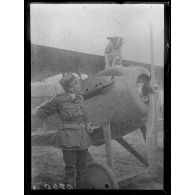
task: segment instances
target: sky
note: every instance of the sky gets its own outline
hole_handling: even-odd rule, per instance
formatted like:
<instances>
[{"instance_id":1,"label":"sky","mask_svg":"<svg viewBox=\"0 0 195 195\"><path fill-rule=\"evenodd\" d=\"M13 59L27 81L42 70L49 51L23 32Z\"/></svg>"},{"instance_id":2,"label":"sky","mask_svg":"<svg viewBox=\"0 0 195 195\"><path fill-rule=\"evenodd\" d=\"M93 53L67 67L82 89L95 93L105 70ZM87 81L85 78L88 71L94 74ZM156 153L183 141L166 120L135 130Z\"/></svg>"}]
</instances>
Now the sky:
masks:
<instances>
[{"instance_id":1,"label":"sky","mask_svg":"<svg viewBox=\"0 0 195 195\"><path fill-rule=\"evenodd\" d=\"M153 30L154 62L154 65L163 66L164 60L164 6L159 4L158 5L134 4L31 4L30 11L31 39L31 43L41 45L58 48L93 54L104 55L105 48L108 42L106 38L108 36L120 36L124 38L124 42L122 52L123 59L146 63L150 63L150 44L149 23L151 22Z\"/></svg>"}]
</instances>

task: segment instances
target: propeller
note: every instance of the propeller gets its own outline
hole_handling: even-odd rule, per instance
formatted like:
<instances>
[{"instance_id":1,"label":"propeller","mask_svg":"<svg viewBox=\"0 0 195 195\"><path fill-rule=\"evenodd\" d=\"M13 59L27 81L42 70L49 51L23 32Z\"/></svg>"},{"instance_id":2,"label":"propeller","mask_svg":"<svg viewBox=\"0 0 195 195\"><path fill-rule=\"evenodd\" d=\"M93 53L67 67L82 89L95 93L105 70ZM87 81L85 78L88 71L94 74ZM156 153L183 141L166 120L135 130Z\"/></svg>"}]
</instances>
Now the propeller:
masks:
<instances>
[{"instance_id":1,"label":"propeller","mask_svg":"<svg viewBox=\"0 0 195 195\"><path fill-rule=\"evenodd\" d=\"M155 74L154 60L153 47L153 35L152 26L150 22L150 41L151 61L151 75L150 86L152 89L153 93L149 93L149 101L148 120L146 126L147 127L146 138L147 155L149 167L149 172L151 177L154 178L158 177L158 174L159 170L157 153L158 147L158 134L156 126L156 118L157 104L159 93L158 89L158 85L156 81Z\"/></svg>"}]
</instances>

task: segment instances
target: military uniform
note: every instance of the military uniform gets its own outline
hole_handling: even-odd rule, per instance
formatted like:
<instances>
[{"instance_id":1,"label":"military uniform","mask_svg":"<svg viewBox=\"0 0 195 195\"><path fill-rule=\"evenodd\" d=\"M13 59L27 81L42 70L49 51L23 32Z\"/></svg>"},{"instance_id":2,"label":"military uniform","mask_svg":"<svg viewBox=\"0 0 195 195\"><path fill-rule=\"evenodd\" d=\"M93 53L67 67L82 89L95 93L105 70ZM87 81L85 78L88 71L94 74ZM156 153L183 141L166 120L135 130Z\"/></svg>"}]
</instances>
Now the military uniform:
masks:
<instances>
[{"instance_id":1,"label":"military uniform","mask_svg":"<svg viewBox=\"0 0 195 195\"><path fill-rule=\"evenodd\" d=\"M65 162L65 183L75 187L75 174L77 175L76 180L77 188L82 188L82 182L86 174L86 169L87 167L86 160L88 153L88 148L91 143L90 137L87 128L87 119L86 114L83 103L84 101L83 96L77 94L75 98L73 98L67 93L63 93L65 94L58 95L53 98L43 105L41 105L37 112L37 116L40 120L44 120L47 116L55 112L58 114L62 122L62 127L58 130L56 138L57 142L62 149L64 162Z\"/></svg>"}]
</instances>

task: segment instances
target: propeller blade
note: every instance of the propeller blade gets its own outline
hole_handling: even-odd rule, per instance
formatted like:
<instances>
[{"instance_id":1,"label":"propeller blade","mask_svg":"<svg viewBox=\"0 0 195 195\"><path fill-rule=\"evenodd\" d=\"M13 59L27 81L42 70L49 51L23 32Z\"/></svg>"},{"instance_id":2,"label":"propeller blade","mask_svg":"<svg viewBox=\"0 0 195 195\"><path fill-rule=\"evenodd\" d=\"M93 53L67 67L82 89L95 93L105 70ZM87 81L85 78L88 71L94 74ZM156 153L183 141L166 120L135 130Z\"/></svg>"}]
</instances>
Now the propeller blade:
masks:
<instances>
[{"instance_id":1,"label":"propeller blade","mask_svg":"<svg viewBox=\"0 0 195 195\"><path fill-rule=\"evenodd\" d=\"M146 139L147 155L149 167L149 172L152 178L154 178L158 176L158 163L157 152L158 146L158 136L157 138L158 133L156 129L156 116L157 98L158 92L156 91L153 92L155 93L150 93L149 96L149 106L148 117L147 128ZM151 79L150 84L152 87L152 84L156 82L155 77L154 61L153 48L153 40L152 27L150 23L150 42L151 60Z\"/></svg>"},{"instance_id":2,"label":"propeller blade","mask_svg":"<svg viewBox=\"0 0 195 195\"><path fill-rule=\"evenodd\" d=\"M157 95L156 93L149 95L149 106L148 117L147 128L146 139L147 155L149 167L149 170L151 177L155 178L158 174L158 160L157 156L158 142L158 133L156 127L156 111L157 99Z\"/></svg>"},{"instance_id":3,"label":"propeller blade","mask_svg":"<svg viewBox=\"0 0 195 195\"><path fill-rule=\"evenodd\" d=\"M106 157L108 166L112 169L113 165L112 164L112 154L111 139L111 135L110 124L109 124L103 127L104 140L105 144Z\"/></svg>"}]
</instances>

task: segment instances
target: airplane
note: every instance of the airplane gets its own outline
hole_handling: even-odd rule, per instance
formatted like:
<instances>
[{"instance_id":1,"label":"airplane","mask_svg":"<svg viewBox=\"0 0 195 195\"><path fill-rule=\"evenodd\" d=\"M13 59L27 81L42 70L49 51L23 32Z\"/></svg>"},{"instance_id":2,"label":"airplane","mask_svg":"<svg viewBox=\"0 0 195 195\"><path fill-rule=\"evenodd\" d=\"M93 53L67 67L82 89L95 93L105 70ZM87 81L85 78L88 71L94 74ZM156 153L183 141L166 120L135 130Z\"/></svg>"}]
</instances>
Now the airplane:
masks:
<instances>
[{"instance_id":1,"label":"airplane","mask_svg":"<svg viewBox=\"0 0 195 195\"><path fill-rule=\"evenodd\" d=\"M51 54L52 48L47 48L43 51L44 46L31 46L38 47L36 54L32 52L31 69L31 81L40 81L59 73L72 72L81 74L84 73L90 76L86 79L81 81L82 91L85 102L85 106L90 123L98 127L90 134L93 146L99 146L105 143L105 148L107 161L107 165L95 161L90 153L88 156L88 181L89 189L118 189L118 183L112 170L112 157L111 140L115 140L147 167L146 171L150 173L151 177L157 177L158 171L157 149L156 112L157 101L159 90L163 88L163 69L158 67L161 71L157 73L157 68L153 63L153 59L151 59L151 65L147 68L139 64L131 65L131 62L123 60L122 65L104 69L105 65L103 56L96 56L88 54L76 53L68 51L62 51L55 49L55 53ZM32 146L47 146L58 147L55 141L56 129L52 130L44 130L31 133ZM140 128L146 144L147 154L147 159L145 159L122 137ZM153 56L152 29L150 34L151 44L151 57ZM51 63L52 59L59 63ZM50 56L51 61L45 57ZM154 86L158 82L160 86ZM34 59L33 55L37 56Z\"/></svg>"}]
</instances>

